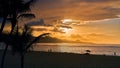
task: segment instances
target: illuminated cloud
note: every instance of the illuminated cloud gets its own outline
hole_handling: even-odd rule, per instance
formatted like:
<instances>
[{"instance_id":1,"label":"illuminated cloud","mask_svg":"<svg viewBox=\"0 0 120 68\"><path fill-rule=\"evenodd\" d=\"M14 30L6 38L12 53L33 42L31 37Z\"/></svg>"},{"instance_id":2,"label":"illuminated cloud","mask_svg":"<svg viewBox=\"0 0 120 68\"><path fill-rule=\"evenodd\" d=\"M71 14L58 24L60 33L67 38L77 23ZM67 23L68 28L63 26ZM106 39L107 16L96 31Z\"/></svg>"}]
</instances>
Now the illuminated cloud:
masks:
<instances>
[{"instance_id":1,"label":"illuminated cloud","mask_svg":"<svg viewBox=\"0 0 120 68\"><path fill-rule=\"evenodd\" d=\"M98 43L102 43L105 44L103 43L115 44L113 43L119 44L118 38L115 36L109 34L105 34L95 33L90 33L92 34L87 34L83 36L85 37L90 41L88 42Z\"/></svg>"},{"instance_id":2,"label":"illuminated cloud","mask_svg":"<svg viewBox=\"0 0 120 68\"><path fill-rule=\"evenodd\" d=\"M32 22L32 25L38 25L41 27L41 26L44 28L42 28L35 29L39 31L40 30L46 32L44 31L48 31L52 33L56 33L54 35L54 37L61 39L72 40L88 42L103 43L120 43L118 40L120 40L120 26L119 28L120 22L120 0L38 0L38 1L34 7L31 9L33 9L32 12L35 13L35 14L37 18L35 19L40 19L42 18L44 22L40 22L40 20L38 21L34 21L37 23ZM46 26L50 25L50 28ZM68 30L68 29L73 29L69 31ZM62 28L63 30L60 29ZM67 20L68 19L70 20Z\"/></svg>"},{"instance_id":3,"label":"illuminated cloud","mask_svg":"<svg viewBox=\"0 0 120 68\"><path fill-rule=\"evenodd\" d=\"M71 33L70 38L75 40L78 41L85 41L83 42L88 41L86 42L90 41L82 35L78 34L72 34Z\"/></svg>"},{"instance_id":4,"label":"illuminated cloud","mask_svg":"<svg viewBox=\"0 0 120 68\"><path fill-rule=\"evenodd\" d=\"M68 25L69 26L65 25L59 25L61 26L56 26L58 27L70 29L72 29L72 27Z\"/></svg>"},{"instance_id":5,"label":"illuminated cloud","mask_svg":"<svg viewBox=\"0 0 120 68\"><path fill-rule=\"evenodd\" d=\"M111 18L117 18L120 13L119 10L120 10L118 6L120 6L120 0L39 0L39 1L35 7L33 11L36 12L37 17L40 18L42 18L40 17L47 19L45 20L49 23L56 19L56 17L63 18L73 18L83 20L97 20ZM50 19L52 20L49 19L49 21L47 21L48 19L46 18L54 17Z\"/></svg>"},{"instance_id":6,"label":"illuminated cloud","mask_svg":"<svg viewBox=\"0 0 120 68\"><path fill-rule=\"evenodd\" d=\"M66 33L64 32L60 29L56 27L55 26L53 30L50 31L60 33Z\"/></svg>"}]
</instances>

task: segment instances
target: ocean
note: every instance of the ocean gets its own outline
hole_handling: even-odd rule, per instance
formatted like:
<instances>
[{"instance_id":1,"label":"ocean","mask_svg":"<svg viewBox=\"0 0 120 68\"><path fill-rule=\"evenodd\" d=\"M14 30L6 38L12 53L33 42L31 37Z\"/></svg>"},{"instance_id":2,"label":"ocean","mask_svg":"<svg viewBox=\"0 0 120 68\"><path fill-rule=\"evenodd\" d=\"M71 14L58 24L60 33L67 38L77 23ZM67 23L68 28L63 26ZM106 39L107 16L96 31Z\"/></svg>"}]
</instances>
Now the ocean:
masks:
<instances>
[{"instance_id":1,"label":"ocean","mask_svg":"<svg viewBox=\"0 0 120 68\"><path fill-rule=\"evenodd\" d=\"M61 52L72 53L85 54L86 52L86 50L90 50L90 54L99 55L107 55L116 56L120 56L120 44L88 44L74 43L37 43L33 45L33 49L34 51L38 51L53 52ZM0 49L4 49L4 46L0 46ZM2 44L0 44L0 45L4 45Z\"/></svg>"},{"instance_id":2,"label":"ocean","mask_svg":"<svg viewBox=\"0 0 120 68\"><path fill-rule=\"evenodd\" d=\"M120 44L88 44L74 43L36 43L33 50L38 51L44 51L48 52L46 51L55 52L63 52L72 53L85 54L86 52L86 50L90 50L91 51L90 54L101 55L107 55L116 56L120 56Z\"/></svg>"}]
</instances>

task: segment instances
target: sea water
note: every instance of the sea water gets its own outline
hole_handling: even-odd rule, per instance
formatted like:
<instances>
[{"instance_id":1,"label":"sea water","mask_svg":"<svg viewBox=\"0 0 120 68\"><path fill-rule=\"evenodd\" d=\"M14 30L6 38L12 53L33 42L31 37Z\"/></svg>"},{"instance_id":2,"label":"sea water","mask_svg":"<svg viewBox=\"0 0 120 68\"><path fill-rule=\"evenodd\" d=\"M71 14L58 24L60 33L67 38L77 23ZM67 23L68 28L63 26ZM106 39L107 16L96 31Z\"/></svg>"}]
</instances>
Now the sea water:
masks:
<instances>
[{"instance_id":1,"label":"sea water","mask_svg":"<svg viewBox=\"0 0 120 68\"><path fill-rule=\"evenodd\" d=\"M116 56L120 56L120 44L88 44L74 43L37 43L33 45L33 50L35 51L39 51L54 52L63 52L72 53L85 54L86 52L86 50L90 50L91 51L90 54L101 55L109 55ZM4 46L0 46L0 49L4 49L5 47ZM4 45L5 44L0 44L0 45Z\"/></svg>"},{"instance_id":2,"label":"sea water","mask_svg":"<svg viewBox=\"0 0 120 68\"><path fill-rule=\"evenodd\" d=\"M36 45L35 43L34 50L37 51L44 51L57 52L61 52L74 53L85 54L86 52L86 50L90 50L91 51L90 54L105 55L120 56L120 44L88 44L74 43L37 43Z\"/></svg>"}]
</instances>

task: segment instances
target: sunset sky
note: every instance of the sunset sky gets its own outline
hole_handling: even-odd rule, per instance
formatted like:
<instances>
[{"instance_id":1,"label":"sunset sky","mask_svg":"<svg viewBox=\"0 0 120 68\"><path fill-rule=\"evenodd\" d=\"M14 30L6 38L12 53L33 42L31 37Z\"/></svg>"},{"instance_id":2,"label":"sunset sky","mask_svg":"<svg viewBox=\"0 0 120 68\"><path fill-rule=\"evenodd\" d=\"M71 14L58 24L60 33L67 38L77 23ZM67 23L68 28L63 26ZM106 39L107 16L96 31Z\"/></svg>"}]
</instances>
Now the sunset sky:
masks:
<instances>
[{"instance_id":1,"label":"sunset sky","mask_svg":"<svg viewBox=\"0 0 120 68\"><path fill-rule=\"evenodd\" d=\"M120 0L38 0L32 7L31 5L32 10L32 14L33 12L36 16L37 17L33 20L29 22L27 22L30 26L31 24L33 29L34 27L34 35L36 36L43 33L47 33L47 32L51 33L51 36L62 40L74 41L88 43L106 44L120 44Z\"/></svg>"},{"instance_id":2,"label":"sunset sky","mask_svg":"<svg viewBox=\"0 0 120 68\"><path fill-rule=\"evenodd\" d=\"M38 0L38 2L34 3L36 4L32 6L32 12L35 13L36 17L34 21L28 23L31 25L33 25L34 30L35 28L34 35L40 35L38 34L43 33L49 32L51 33L53 37L64 40L78 41L83 42L87 42L103 44L120 44L120 0Z\"/></svg>"}]
</instances>

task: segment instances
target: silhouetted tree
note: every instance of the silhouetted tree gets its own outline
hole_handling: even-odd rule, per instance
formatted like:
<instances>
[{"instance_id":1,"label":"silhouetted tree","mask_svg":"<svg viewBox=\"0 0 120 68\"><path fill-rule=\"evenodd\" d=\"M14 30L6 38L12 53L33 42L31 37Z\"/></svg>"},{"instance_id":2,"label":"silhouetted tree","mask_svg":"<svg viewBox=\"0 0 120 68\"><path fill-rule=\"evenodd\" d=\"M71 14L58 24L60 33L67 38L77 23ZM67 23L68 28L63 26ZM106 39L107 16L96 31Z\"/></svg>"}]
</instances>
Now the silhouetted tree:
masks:
<instances>
[{"instance_id":1,"label":"silhouetted tree","mask_svg":"<svg viewBox=\"0 0 120 68\"><path fill-rule=\"evenodd\" d=\"M5 25L5 23L7 19L11 21L11 25L12 25L11 29L11 33L12 33L18 21L18 18L23 17L35 17L34 14L29 13L27 14L26 12L30 11L30 5L36 0L30 0L27 2L24 1L26 0L0 0L0 17L4 18L3 19L2 26L1 24L0 34L2 32Z\"/></svg>"},{"instance_id":2,"label":"silhouetted tree","mask_svg":"<svg viewBox=\"0 0 120 68\"><path fill-rule=\"evenodd\" d=\"M32 35L32 31L28 26L27 28L26 24L21 35L20 33L16 34L17 32L17 31L11 35L14 35L10 38L12 39L10 43L12 49L12 53L15 54L17 53L20 54L21 58L21 68L24 68L24 56L25 54L33 44L41 38L49 34L50 33L47 33L40 35L39 36L34 38ZM14 42L15 41L17 42Z\"/></svg>"},{"instance_id":3,"label":"silhouetted tree","mask_svg":"<svg viewBox=\"0 0 120 68\"><path fill-rule=\"evenodd\" d=\"M4 62L5 59L8 46L8 42L10 39L8 34L4 33L0 34L0 42L4 42L6 46L5 47L4 51L2 55L1 62L1 68L3 68Z\"/></svg>"},{"instance_id":4,"label":"silhouetted tree","mask_svg":"<svg viewBox=\"0 0 120 68\"><path fill-rule=\"evenodd\" d=\"M8 14L9 10L8 12L9 8L8 10L8 4L7 0L0 0L0 17L3 19L0 31L0 35L1 34L5 25L5 23L7 19Z\"/></svg>"},{"instance_id":5,"label":"silhouetted tree","mask_svg":"<svg viewBox=\"0 0 120 68\"><path fill-rule=\"evenodd\" d=\"M11 26L12 24L11 29L11 33L12 33L15 27L18 22L18 19L22 17L35 18L35 15L30 13L25 13L31 10L30 7L30 5L36 0L29 0L28 2L24 2L24 0L11 0L11 6L10 4L11 9L9 17L11 18L9 19L11 22Z\"/></svg>"},{"instance_id":6,"label":"silhouetted tree","mask_svg":"<svg viewBox=\"0 0 120 68\"><path fill-rule=\"evenodd\" d=\"M17 23L19 18L22 17L33 17L34 18L35 17L34 14L29 14L31 13L27 14L22 12L30 11L30 7L31 3L35 0L31 0L27 2L24 2L24 0L0 0L0 15L3 19L2 26L1 24L0 35L2 33L5 23L7 19L11 21L11 26L12 24L10 34L11 35L14 30L15 27ZM3 68L5 56L8 46L9 45L5 42L6 43L6 47L5 47L1 62L1 68ZM18 28L18 25L17 26ZM9 37L8 38L9 40Z\"/></svg>"}]
</instances>

